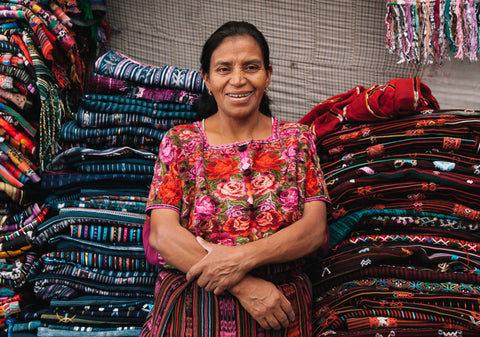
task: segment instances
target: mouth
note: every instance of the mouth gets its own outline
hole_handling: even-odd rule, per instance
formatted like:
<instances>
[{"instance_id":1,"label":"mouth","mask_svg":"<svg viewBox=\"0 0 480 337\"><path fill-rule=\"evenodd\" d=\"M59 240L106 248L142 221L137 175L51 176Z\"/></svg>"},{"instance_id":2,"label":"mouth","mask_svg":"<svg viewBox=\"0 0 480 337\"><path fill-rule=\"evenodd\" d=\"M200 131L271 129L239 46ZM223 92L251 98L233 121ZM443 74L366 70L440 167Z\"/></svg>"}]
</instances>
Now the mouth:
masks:
<instances>
[{"instance_id":1,"label":"mouth","mask_svg":"<svg viewBox=\"0 0 480 337\"><path fill-rule=\"evenodd\" d=\"M247 97L253 93L253 91L248 91L250 92L238 93L227 93L227 97L228 96L232 98L243 98Z\"/></svg>"}]
</instances>

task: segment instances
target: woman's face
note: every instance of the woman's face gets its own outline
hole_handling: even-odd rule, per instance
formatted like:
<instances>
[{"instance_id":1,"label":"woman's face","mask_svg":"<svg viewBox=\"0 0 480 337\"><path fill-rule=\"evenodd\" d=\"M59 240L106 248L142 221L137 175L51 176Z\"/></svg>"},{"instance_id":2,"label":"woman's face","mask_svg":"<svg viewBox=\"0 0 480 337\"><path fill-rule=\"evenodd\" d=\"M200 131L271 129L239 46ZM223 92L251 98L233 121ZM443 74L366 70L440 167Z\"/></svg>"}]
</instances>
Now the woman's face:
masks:
<instances>
[{"instance_id":1,"label":"woman's face","mask_svg":"<svg viewBox=\"0 0 480 337\"><path fill-rule=\"evenodd\" d=\"M207 74L202 74L208 88L212 93L217 103L218 108L218 112L234 118L245 118L259 111L260 103L264 93L265 88L270 84L272 69L264 67L262 51L254 38L248 35L241 35L225 38L222 42L212 54L210 62L210 72Z\"/></svg>"}]
</instances>

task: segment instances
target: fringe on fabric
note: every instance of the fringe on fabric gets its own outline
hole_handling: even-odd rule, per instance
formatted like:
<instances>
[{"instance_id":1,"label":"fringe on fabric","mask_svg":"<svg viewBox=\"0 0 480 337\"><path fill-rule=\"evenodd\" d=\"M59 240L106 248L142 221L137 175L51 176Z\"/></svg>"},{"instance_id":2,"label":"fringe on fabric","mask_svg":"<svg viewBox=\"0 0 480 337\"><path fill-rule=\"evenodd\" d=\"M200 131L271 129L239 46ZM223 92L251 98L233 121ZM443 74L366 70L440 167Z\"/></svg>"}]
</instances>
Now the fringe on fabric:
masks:
<instances>
[{"instance_id":1,"label":"fringe on fabric","mask_svg":"<svg viewBox=\"0 0 480 337\"><path fill-rule=\"evenodd\" d=\"M387 13L385 18L386 36L386 46L390 53L399 55L399 63L422 64L439 63L445 59L450 60L451 56L461 60L466 59L477 62L480 42L479 26L480 18L480 0L398 0L387 2Z\"/></svg>"}]
</instances>

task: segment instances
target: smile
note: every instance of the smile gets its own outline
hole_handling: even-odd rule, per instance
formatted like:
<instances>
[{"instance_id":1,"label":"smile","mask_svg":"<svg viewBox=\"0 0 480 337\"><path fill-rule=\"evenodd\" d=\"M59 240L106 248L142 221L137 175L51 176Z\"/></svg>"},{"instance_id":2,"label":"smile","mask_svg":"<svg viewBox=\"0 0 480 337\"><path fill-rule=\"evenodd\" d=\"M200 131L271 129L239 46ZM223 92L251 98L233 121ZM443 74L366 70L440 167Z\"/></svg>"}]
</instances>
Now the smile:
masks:
<instances>
[{"instance_id":1,"label":"smile","mask_svg":"<svg viewBox=\"0 0 480 337\"><path fill-rule=\"evenodd\" d=\"M248 93L236 94L227 94L227 96L234 98L241 98L249 96L252 92L246 92Z\"/></svg>"}]
</instances>

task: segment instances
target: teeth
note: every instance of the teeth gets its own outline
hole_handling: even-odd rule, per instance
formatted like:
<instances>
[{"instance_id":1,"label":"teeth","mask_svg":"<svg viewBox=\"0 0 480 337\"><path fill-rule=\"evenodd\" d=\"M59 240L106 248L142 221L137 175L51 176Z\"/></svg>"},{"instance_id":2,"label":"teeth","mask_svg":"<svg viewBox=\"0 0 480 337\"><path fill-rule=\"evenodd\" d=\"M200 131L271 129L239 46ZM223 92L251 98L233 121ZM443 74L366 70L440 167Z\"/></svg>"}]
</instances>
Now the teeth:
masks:
<instances>
[{"instance_id":1,"label":"teeth","mask_svg":"<svg viewBox=\"0 0 480 337\"><path fill-rule=\"evenodd\" d=\"M242 94L227 94L231 97L238 98L249 96L248 95L251 93L246 93Z\"/></svg>"}]
</instances>

